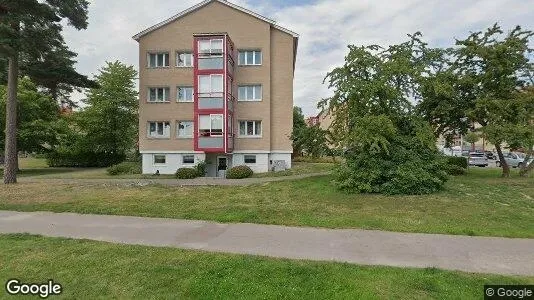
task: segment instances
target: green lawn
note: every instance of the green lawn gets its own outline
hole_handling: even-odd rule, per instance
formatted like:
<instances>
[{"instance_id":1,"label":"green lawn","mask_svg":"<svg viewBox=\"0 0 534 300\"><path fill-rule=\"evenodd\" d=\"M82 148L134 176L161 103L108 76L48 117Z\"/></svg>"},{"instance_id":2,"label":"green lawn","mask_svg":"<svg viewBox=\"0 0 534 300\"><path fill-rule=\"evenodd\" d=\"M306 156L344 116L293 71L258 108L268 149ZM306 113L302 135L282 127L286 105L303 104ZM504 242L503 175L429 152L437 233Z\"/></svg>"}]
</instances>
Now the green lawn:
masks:
<instances>
[{"instance_id":1,"label":"green lawn","mask_svg":"<svg viewBox=\"0 0 534 300\"><path fill-rule=\"evenodd\" d=\"M3 187L0 191L0 210L72 212L210 220L222 222L242 222L335 228L358 228L394 231L489 236L519 237L534 238L534 179L514 177L507 179L498 178L499 170L480 169L470 169L470 175L452 178L447 184L445 190L437 194L420 196L351 195L337 191L331 184L331 176L314 177L306 179L268 183L250 186L214 187L179 187L157 186L132 187L109 184L71 184L23 183Z\"/></svg>"},{"instance_id":2,"label":"green lawn","mask_svg":"<svg viewBox=\"0 0 534 300\"><path fill-rule=\"evenodd\" d=\"M254 174L252 177L260 178L269 177L274 177L296 175L316 173L331 172L336 165L333 163L316 163L296 162L292 162L292 168L284 171L271 172Z\"/></svg>"},{"instance_id":3,"label":"green lawn","mask_svg":"<svg viewBox=\"0 0 534 300\"><path fill-rule=\"evenodd\" d=\"M363 266L337 263L301 261L214 253L166 248L123 245L83 240L74 240L24 235L0 235L0 256L2 263L0 270L0 282L4 283L11 278L17 278L25 282L46 282L49 278L62 285L64 292L59 298L82 299L112 298L135 299L307 299L426 299L430 298L449 299L483 299L483 284L534 284L534 277L519 277L476 274L428 269L421 269ZM9 298L3 288L0 298Z\"/></svg>"}]
</instances>

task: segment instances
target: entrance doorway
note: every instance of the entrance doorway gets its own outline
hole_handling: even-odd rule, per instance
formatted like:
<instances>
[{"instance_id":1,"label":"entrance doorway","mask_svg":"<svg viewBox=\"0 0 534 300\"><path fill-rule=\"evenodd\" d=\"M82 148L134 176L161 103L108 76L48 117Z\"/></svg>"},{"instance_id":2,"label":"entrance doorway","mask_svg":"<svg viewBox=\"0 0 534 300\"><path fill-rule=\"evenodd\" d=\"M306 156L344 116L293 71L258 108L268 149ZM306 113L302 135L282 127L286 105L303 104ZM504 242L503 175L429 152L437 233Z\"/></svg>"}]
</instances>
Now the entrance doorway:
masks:
<instances>
[{"instance_id":1,"label":"entrance doorway","mask_svg":"<svg viewBox=\"0 0 534 300\"><path fill-rule=\"evenodd\" d=\"M228 167L228 158L225 156L218 156L217 159L217 177L222 178L226 178L226 171Z\"/></svg>"}]
</instances>

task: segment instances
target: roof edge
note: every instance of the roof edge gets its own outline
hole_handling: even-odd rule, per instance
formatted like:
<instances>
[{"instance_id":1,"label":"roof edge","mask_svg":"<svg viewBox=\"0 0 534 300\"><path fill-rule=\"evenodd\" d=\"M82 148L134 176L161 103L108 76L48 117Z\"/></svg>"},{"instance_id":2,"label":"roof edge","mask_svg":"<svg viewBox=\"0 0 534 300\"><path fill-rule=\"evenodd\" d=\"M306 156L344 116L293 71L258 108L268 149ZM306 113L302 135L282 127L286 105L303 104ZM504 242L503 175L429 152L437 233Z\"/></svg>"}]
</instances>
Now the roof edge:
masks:
<instances>
[{"instance_id":1,"label":"roof edge","mask_svg":"<svg viewBox=\"0 0 534 300\"><path fill-rule=\"evenodd\" d=\"M270 24L275 28L292 36L295 38L299 38L299 34L281 26L277 25L275 21L242 7L224 0L205 0L163 21L152 26L151 26L135 35L132 38L137 41L142 37L166 25L167 25L180 18L199 9L212 2L218 2L245 13Z\"/></svg>"}]
</instances>

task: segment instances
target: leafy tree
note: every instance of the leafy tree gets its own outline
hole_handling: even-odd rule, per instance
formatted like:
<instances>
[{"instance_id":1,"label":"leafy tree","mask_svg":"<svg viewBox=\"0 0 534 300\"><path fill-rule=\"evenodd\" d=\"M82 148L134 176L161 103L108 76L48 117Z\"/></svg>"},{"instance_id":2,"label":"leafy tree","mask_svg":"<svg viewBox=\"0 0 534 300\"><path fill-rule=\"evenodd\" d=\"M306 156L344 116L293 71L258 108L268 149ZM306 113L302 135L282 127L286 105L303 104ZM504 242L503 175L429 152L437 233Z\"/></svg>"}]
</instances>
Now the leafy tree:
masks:
<instances>
[{"instance_id":1,"label":"leafy tree","mask_svg":"<svg viewBox=\"0 0 534 300\"><path fill-rule=\"evenodd\" d=\"M302 131L307 127L304 116L300 107L293 107L293 126L291 138L293 142L292 144L294 156L295 155L299 156L302 155L303 148Z\"/></svg>"},{"instance_id":2,"label":"leafy tree","mask_svg":"<svg viewBox=\"0 0 534 300\"><path fill-rule=\"evenodd\" d=\"M418 81L427 68L427 56L429 52L417 33L411 36L409 41L385 49L379 46L349 46L349 52L346 57L344 66L336 68L324 79L329 81L329 87L335 89L334 97L324 100L321 104L333 114L333 122L334 138L346 149L344 155L345 161L336 172L336 183L338 187L349 192L385 193L390 194L419 194L430 193L441 189L447 178L443 161L436 148L434 135L430 126L417 115L411 101L418 96Z\"/></svg>"},{"instance_id":3,"label":"leafy tree","mask_svg":"<svg viewBox=\"0 0 534 300\"><path fill-rule=\"evenodd\" d=\"M469 132L465 137L465 141L471 144L471 147L474 152L475 149L475 143L479 141L480 140L480 136L477 133L473 132Z\"/></svg>"},{"instance_id":4,"label":"leafy tree","mask_svg":"<svg viewBox=\"0 0 534 300\"><path fill-rule=\"evenodd\" d=\"M90 89L84 102L88 106L75 115L75 123L82 136L77 147L88 149L95 153L100 153L106 156L116 156L118 160L124 159L127 153L135 148L138 130L138 102L135 81L137 73L133 66L128 66L120 62L107 62L106 66L102 68L96 78L99 87Z\"/></svg>"},{"instance_id":5,"label":"leafy tree","mask_svg":"<svg viewBox=\"0 0 534 300\"><path fill-rule=\"evenodd\" d=\"M17 143L20 151L33 152L42 153L48 151L58 143L58 134L62 133L65 129L66 124L64 120L60 120L58 103L38 90L35 84L26 77L20 80L18 85L18 110L17 125L18 129L17 134ZM5 116L6 90L5 86L0 86L0 130L5 131ZM5 145L4 136L0 136L0 146L2 149Z\"/></svg>"},{"instance_id":6,"label":"leafy tree","mask_svg":"<svg viewBox=\"0 0 534 300\"><path fill-rule=\"evenodd\" d=\"M301 143L303 151L308 155L316 158L329 154L327 144L328 143L327 136L327 131L322 129L318 124L311 126L306 126L305 128L301 129L299 139Z\"/></svg>"},{"instance_id":7,"label":"leafy tree","mask_svg":"<svg viewBox=\"0 0 534 300\"><path fill-rule=\"evenodd\" d=\"M534 66L528 57L532 51L529 47L529 39L534 33L530 31L525 31L518 26L505 35L500 27L496 24L483 32L475 32L465 39L456 41L456 47L442 52L434 62L440 68L422 80L422 101L419 108L427 120L431 122L437 133L451 135L459 133L464 135L471 124L476 123L481 125L480 129L489 142L494 143L503 170L502 177L509 176L509 167L504 159L502 145L509 136L510 128L519 122L518 116L522 108L518 106L515 100L518 91L528 84L532 84Z\"/></svg>"},{"instance_id":8,"label":"leafy tree","mask_svg":"<svg viewBox=\"0 0 534 300\"><path fill-rule=\"evenodd\" d=\"M84 0L0 0L0 56L8 59L8 75L6 113L5 161L4 176L4 183L16 183L17 159L17 123L16 119L17 113L17 91L19 72L19 57L24 57L37 60L43 57L46 53L63 44L61 33L62 28L61 21L66 18L71 26L77 29L85 29L87 25L87 9L89 2Z\"/></svg>"}]
</instances>

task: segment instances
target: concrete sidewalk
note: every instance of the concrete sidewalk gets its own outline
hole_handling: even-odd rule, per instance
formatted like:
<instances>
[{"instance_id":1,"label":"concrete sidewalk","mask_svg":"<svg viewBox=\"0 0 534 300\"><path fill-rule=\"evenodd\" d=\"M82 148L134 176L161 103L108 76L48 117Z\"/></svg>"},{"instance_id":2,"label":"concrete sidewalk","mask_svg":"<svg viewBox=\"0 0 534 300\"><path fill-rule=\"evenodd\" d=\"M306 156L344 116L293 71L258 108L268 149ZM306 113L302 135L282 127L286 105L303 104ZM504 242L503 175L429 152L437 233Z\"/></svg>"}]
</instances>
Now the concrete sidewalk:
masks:
<instances>
[{"instance_id":1,"label":"concrete sidewalk","mask_svg":"<svg viewBox=\"0 0 534 300\"><path fill-rule=\"evenodd\" d=\"M106 184L132 186L143 186L157 184L171 186L242 186L272 182L303 179L311 177L328 175L331 172L323 172L319 173L314 173L295 175L271 177L236 179L232 179L204 177L193 179L120 179L110 178L94 179L56 178L49 178L37 176L19 178L17 182L26 183L36 183L59 184Z\"/></svg>"},{"instance_id":2,"label":"concrete sidewalk","mask_svg":"<svg viewBox=\"0 0 534 300\"><path fill-rule=\"evenodd\" d=\"M222 252L258 255L285 258L345 262L361 264L409 267L431 267L472 272L525 275L534 275L534 239L518 239L401 233L347 229L341 230L264 225L248 224L223 224L211 222L119 216L87 215L64 213L35 212L29 213L21 212L0 211L0 233L29 233L57 237L80 238L120 243L156 246L164 246Z\"/></svg>"}]
</instances>

